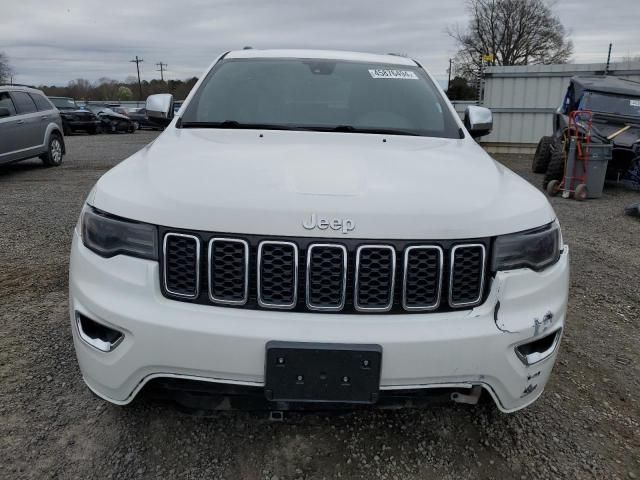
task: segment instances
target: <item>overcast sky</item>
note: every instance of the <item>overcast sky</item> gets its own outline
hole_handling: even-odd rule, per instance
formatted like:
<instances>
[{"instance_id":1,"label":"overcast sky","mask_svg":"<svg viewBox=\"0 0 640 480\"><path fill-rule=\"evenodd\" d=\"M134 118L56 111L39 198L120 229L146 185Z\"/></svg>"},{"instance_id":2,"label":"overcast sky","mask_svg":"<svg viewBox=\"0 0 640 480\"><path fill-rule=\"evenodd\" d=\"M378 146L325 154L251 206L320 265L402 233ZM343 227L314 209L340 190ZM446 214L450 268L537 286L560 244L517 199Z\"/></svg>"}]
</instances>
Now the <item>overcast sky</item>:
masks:
<instances>
[{"instance_id":1,"label":"overcast sky","mask_svg":"<svg viewBox=\"0 0 640 480\"><path fill-rule=\"evenodd\" d=\"M467 23L463 0L159 0L2 0L6 3L0 15L0 50L6 53L15 72L14 83L65 85L69 80L81 77L94 81L103 76L121 80L135 73L135 64L127 62L137 55L144 59L141 68L142 79L160 78L155 65L161 61L168 64L168 77L181 79L200 74L219 53L249 45L258 48L325 48L374 52L404 52L420 61L440 80L446 79L447 59L455 54L455 45L446 33L447 25ZM640 0L558 0L555 10L571 33L575 47L574 62L605 62L609 41L614 43L614 59L629 55L640 56Z\"/></svg>"}]
</instances>

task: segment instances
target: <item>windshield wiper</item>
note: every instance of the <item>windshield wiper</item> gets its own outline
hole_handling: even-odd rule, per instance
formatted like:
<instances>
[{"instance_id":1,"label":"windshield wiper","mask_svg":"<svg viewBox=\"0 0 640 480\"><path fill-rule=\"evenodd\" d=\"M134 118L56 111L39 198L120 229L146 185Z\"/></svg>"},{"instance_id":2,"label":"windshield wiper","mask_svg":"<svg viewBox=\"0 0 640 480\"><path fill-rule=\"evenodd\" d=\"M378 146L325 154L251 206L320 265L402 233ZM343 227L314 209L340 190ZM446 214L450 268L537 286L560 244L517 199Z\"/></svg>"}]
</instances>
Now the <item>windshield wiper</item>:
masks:
<instances>
[{"instance_id":1,"label":"windshield wiper","mask_svg":"<svg viewBox=\"0 0 640 480\"><path fill-rule=\"evenodd\" d=\"M412 131L380 128L374 128L356 127L349 125L325 126L312 126L314 125L297 126L278 124L248 123L244 123L233 120L227 120L219 122L181 121L180 128L241 129L275 130L313 131L377 134L419 136L421 135Z\"/></svg>"},{"instance_id":2,"label":"windshield wiper","mask_svg":"<svg viewBox=\"0 0 640 480\"><path fill-rule=\"evenodd\" d=\"M324 127L312 128L315 130L335 132L358 133L396 135L420 136L420 134L413 132L404 130L396 129L379 128L357 127L350 125L339 125L334 127Z\"/></svg>"},{"instance_id":3,"label":"windshield wiper","mask_svg":"<svg viewBox=\"0 0 640 480\"><path fill-rule=\"evenodd\" d=\"M293 126L274 124L248 123L244 123L233 120L228 120L220 122L200 122L182 121L180 127L183 128L208 128L213 129L217 128L222 129L251 129L274 130L300 130L300 128Z\"/></svg>"}]
</instances>

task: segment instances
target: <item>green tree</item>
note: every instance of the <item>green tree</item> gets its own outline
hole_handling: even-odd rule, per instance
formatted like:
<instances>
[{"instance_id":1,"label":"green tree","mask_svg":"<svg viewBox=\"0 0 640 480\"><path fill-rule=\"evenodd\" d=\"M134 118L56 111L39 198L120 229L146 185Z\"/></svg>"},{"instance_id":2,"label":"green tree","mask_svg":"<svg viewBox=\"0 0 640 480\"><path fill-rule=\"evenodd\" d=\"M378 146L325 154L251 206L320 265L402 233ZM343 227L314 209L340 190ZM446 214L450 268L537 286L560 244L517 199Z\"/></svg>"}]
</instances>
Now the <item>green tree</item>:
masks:
<instances>
[{"instance_id":1,"label":"green tree","mask_svg":"<svg viewBox=\"0 0 640 480\"><path fill-rule=\"evenodd\" d=\"M475 88L469 85L468 79L456 75L451 81L449 87L447 91L447 95L450 100L475 100L477 96L477 92Z\"/></svg>"},{"instance_id":2,"label":"green tree","mask_svg":"<svg viewBox=\"0 0 640 480\"><path fill-rule=\"evenodd\" d=\"M117 100L123 101L127 101L132 100L133 96L133 94L132 90L128 87L124 85L122 85L118 88L117 93Z\"/></svg>"}]
</instances>

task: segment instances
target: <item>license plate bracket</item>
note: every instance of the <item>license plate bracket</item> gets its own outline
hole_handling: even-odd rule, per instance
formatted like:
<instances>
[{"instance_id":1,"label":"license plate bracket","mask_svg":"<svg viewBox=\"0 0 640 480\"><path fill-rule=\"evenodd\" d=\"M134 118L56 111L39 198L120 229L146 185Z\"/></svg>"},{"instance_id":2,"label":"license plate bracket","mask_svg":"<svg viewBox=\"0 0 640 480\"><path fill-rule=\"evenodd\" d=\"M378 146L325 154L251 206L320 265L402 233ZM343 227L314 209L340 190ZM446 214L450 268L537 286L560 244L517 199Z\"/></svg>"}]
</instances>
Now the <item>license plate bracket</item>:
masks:
<instances>
[{"instance_id":1,"label":"license plate bracket","mask_svg":"<svg viewBox=\"0 0 640 480\"><path fill-rule=\"evenodd\" d=\"M266 344L265 393L267 400L295 402L318 402L371 404L378 401L382 352L382 346L373 344L342 344L271 341Z\"/></svg>"}]
</instances>

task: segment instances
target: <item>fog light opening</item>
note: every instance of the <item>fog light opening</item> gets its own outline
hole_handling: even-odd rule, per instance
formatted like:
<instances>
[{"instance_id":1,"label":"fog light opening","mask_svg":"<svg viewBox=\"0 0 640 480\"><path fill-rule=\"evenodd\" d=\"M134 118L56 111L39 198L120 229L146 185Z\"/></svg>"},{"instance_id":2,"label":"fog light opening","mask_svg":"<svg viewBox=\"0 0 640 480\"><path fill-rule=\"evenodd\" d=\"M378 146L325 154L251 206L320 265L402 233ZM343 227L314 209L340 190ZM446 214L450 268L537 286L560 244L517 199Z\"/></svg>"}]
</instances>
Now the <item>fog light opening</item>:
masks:
<instances>
[{"instance_id":1,"label":"fog light opening","mask_svg":"<svg viewBox=\"0 0 640 480\"><path fill-rule=\"evenodd\" d=\"M123 333L99 323L76 311L76 323L79 335L82 340L89 345L103 352L109 352L113 350L120 344L124 337Z\"/></svg>"},{"instance_id":2,"label":"fog light opening","mask_svg":"<svg viewBox=\"0 0 640 480\"><path fill-rule=\"evenodd\" d=\"M525 365L529 366L539 362L551 356L555 351L560 338L561 330L558 330L550 334L530 342L519 345L515 347L515 352L518 357Z\"/></svg>"}]
</instances>

